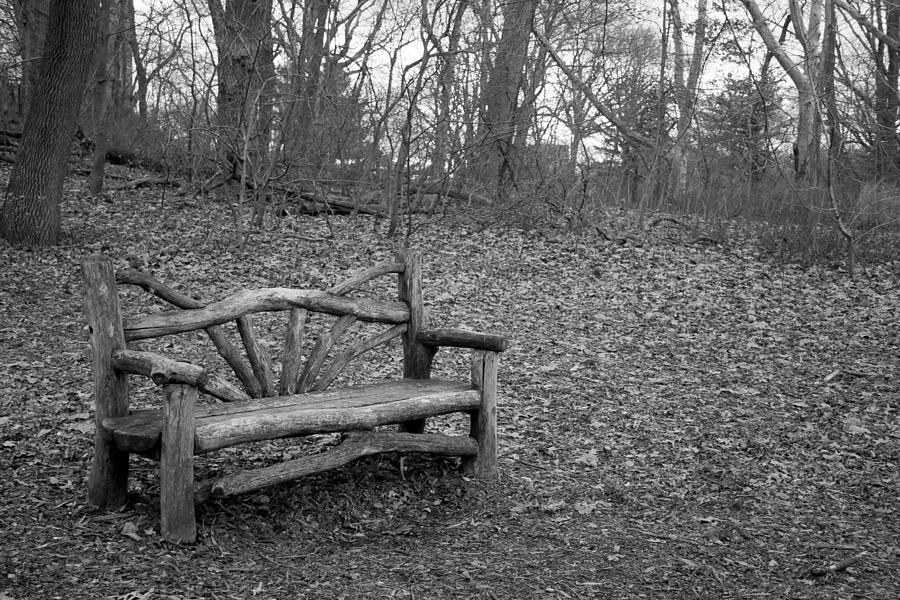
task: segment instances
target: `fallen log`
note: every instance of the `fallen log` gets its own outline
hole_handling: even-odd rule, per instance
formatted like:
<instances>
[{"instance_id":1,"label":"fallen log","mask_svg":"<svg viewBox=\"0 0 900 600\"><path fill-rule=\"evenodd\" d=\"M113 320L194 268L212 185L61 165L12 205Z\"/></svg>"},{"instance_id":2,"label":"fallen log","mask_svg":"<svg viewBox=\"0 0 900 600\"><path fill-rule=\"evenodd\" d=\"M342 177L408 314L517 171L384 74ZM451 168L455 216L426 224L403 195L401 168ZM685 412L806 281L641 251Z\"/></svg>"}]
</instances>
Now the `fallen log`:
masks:
<instances>
[{"instance_id":1,"label":"fallen log","mask_svg":"<svg viewBox=\"0 0 900 600\"><path fill-rule=\"evenodd\" d=\"M424 182L409 187L407 191L408 195L420 194L431 194L444 196L471 203L473 202L484 206L488 206L492 204L491 199L486 196L481 195L459 187L448 186L442 182Z\"/></svg>"}]
</instances>

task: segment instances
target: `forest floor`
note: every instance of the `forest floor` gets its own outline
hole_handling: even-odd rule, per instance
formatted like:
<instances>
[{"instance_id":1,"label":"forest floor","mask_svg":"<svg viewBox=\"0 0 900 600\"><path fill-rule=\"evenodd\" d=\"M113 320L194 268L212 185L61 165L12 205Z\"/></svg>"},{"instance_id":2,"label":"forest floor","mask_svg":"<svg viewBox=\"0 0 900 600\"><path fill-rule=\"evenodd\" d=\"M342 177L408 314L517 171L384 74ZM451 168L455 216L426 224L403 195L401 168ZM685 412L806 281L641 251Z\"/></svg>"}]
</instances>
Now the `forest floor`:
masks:
<instances>
[{"instance_id":1,"label":"forest floor","mask_svg":"<svg viewBox=\"0 0 900 600\"><path fill-rule=\"evenodd\" d=\"M186 599L402 598L411 599L764 598L897 599L900 587L900 264L873 265L853 282L839 270L778 264L760 255L750 230L731 225L727 245L686 245L670 227L642 228L628 213L609 214L602 229L634 236L620 244L596 235L551 236L498 227L481 230L453 220L419 218L410 238L389 239L370 217L291 217L270 220L241 252L233 244L233 224L225 205L208 200L160 196L159 190L113 193L106 199L90 199L75 179L63 207L65 238L60 246L38 249L0 248L0 494L0 600L98 598L125 600ZM91 378L79 266L81 258L100 251L207 299L247 286L323 286L390 255L406 242L424 253L426 301L434 324L460 325L507 334L513 344L501 361L499 432L501 480L489 483L462 478L453 459L370 457L326 474L201 506L198 516L200 541L194 546L169 545L159 538L158 485L153 464L134 458L131 500L123 511L106 515L85 506L84 493L92 452ZM252 446L227 458L252 464L289 451L283 443Z\"/></svg>"}]
</instances>

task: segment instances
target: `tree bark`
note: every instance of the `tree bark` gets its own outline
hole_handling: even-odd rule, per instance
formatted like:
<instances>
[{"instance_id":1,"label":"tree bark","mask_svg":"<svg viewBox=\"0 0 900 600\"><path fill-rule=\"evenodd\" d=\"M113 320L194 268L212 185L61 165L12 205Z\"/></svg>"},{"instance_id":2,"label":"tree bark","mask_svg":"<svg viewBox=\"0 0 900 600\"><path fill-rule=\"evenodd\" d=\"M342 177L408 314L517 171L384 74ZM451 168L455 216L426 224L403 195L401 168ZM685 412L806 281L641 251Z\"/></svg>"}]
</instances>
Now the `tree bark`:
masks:
<instances>
[{"instance_id":1,"label":"tree bark","mask_svg":"<svg viewBox=\"0 0 900 600\"><path fill-rule=\"evenodd\" d=\"M38 86L46 36L47 32L50 7L50 0L21 0L16 2L18 21L17 25L21 47L22 67L22 81L20 93L20 112L19 117L24 121Z\"/></svg>"},{"instance_id":2,"label":"tree bark","mask_svg":"<svg viewBox=\"0 0 900 600\"><path fill-rule=\"evenodd\" d=\"M894 180L898 178L900 166L900 149L896 126L898 112L898 71L900 71L900 49L879 39L875 54L875 105L876 119L875 174L877 178ZM896 0L884 0L885 8L884 24L886 37L896 40L900 35L900 2Z\"/></svg>"},{"instance_id":3,"label":"tree bark","mask_svg":"<svg viewBox=\"0 0 900 600\"><path fill-rule=\"evenodd\" d=\"M134 62L135 75L137 86L137 102L139 119L142 125L146 124L148 115L147 95L148 93L148 77L141 53L136 34L134 19L134 9L133 0L123 0L125 16L128 21L125 33L131 52Z\"/></svg>"},{"instance_id":4,"label":"tree bark","mask_svg":"<svg viewBox=\"0 0 900 600\"><path fill-rule=\"evenodd\" d=\"M677 123L676 138L673 149L674 172L675 176L674 195L679 198L684 196L687 185L687 158L688 134L693 118L697 96L697 87L704 54L707 19L707 0L697 0L697 16L694 29L694 42L686 79L685 78L685 59L687 55L684 48L684 30L678 0L669 0L671 9L674 51L675 81L676 79L675 96L679 114Z\"/></svg>"},{"instance_id":5,"label":"tree bark","mask_svg":"<svg viewBox=\"0 0 900 600\"><path fill-rule=\"evenodd\" d=\"M484 157L482 178L486 184L494 188L495 194L502 200L509 185L514 179L514 160L511 154L516 126L515 120L517 104L534 16L535 4L534 0L509 0L504 6L502 33L488 82L482 93L483 114L480 129L480 138Z\"/></svg>"},{"instance_id":6,"label":"tree bark","mask_svg":"<svg viewBox=\"0 0 900 600\"><path fill-rule=\"evenodd\" d=\"M267 146L265 135L268 125L261 117L260 106L266 95L264 76L271 54L271 21L271 0L226 0L225 5L219 0L208 0L217 48L219 156L220 168L224 175L232 181L253 180L258 164L244 164L259 155L259 150Z\"/></svg>"},{"instance_id":7,"label":"tree bark","mask_svg":"<svg viewBox=\"0 0 900 600\"><path fill-rule=\"evenodd\" d=\"M95 61L93 105L94 121L94 140L95 144L89 185L91 194L95 196L99 195L103 189L107 151L109 146L108 132L109 112L112 88L111 76L108 69L109 47L109 35L111 11L110 6L112 0L102 0L100 9L98 42L95 57Z\"/></svg>"},{"instance_id":8,"label":"tree bark","mask_svg":"<svg viewBox=\"0 0 900 600\"><path fill-rule=\"evenodd\" d=\"M22 144L10 177L0 218L0 236L14 243L47 245L57 243L60 231L60 204L71 139L75 129L80 102L93 61L99 11L97 0L72 0L52 3L46 49L35 97L41 99L32 103L25 122Z\"/></svg>"}]
</instances>

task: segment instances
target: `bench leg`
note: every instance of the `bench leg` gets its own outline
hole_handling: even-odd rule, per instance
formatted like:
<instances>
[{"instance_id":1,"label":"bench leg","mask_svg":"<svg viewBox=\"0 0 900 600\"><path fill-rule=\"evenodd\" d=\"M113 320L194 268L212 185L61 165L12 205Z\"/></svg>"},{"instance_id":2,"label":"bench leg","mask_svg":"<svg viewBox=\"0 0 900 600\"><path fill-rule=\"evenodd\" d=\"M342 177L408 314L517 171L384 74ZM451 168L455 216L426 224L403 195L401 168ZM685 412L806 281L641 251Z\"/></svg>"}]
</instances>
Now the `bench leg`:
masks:
<instances>
[{"instance_id":1,"label":"bench leg","mask_svg":"<svg viewBox=\"0 0 900 600\"><path fill-rule=\"evenodd\" d=\"M197 387L180 384L164 385L165 402L163 408L163 421L160 463L160 477L161 535L165 540L178 543L194 543L196 539L196 529L193 488L194 474L193 468L194 448L194 410L198 395Z\"/></svg>"},{"instance_id":2,"label":"bench leg","mask_svg":"<svg viewBox=\"0 0 900 600\"><path fill-rule=\"evenodd\" d=\"M118 450L112 437L102 426L104 418L125 416L128 412L128 380L126 374L116 371L112 366L110 357L113 350L125 347L113 265L109 258L102 256L92 256L85 260L82 265L85 289L85 306L91 341L96 429L94 458L87 489L87 500L90 505L109 510L119 509L125 504L128 478L128 453Z\"/></svg>"},{"instance_id":3,"label":"bench leg","mask_svg":"<svg viewBox=\"0 0 900 600\"><path fill-rule=\"evenodd\" d=\"M490 351L475 351L472 361L472 383L481 390L482 400L481 407L471 413L470 437L474 438L478 444L478 456L463 458L463 473L481 479L499 479L499 472L497 458L496 424L497 410L496 399L497 391L498 353Z\"/></svg>"},{"instance_id":4,"label":"bench leg","mask_svg":"<svg viewBox=\"0 0 900 600\"><path fill-rule=\"evenodd\" d=\"M87 500L90 505L103 509L116 510L125 505L126 501L129 466L129 454L116 449L114 441L102 429L101 423L96 423L97 431L95 435L95 450L92 468L88 479L87 490Z\"/></svg>"}]
</instances>

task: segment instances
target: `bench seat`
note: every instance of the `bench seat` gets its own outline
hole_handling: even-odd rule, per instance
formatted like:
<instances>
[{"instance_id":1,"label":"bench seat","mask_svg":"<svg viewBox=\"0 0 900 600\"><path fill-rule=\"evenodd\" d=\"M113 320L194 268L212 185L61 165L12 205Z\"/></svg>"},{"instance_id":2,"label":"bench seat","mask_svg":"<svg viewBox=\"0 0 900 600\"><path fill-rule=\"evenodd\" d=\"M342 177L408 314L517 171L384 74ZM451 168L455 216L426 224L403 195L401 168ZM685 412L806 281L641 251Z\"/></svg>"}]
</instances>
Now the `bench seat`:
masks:
<instances>
[{"instance_id":1,"label":"bench seat","mask_svg":"<svg viewBox=\"0 0 900 600\"><path fill-rule=\"evenodd\" d=\"M280 396L197 408L195 412L194 454L200 454L251 441L353 430L370 430L377 426L404 422L450 413L477 409L481 402L481 393L470 384L438 379L404 379L395 381L286 396ZM142 410L123 417L105 419L102 424L120 450L159 459L162 428L162 410Z\"/></svg>"}]
</instances>

